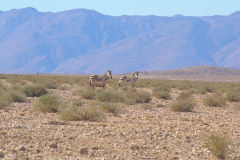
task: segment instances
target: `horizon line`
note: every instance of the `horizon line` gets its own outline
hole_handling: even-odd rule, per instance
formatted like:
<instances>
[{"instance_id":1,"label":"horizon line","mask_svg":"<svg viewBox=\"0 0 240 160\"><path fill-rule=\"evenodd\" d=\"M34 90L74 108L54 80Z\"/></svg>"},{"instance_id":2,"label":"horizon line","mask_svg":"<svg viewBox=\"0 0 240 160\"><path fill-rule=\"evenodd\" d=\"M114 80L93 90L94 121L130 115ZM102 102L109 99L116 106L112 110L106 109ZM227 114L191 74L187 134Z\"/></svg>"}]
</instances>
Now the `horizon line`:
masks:
<instances>
[{"instance_id":1,"label":"horizon line","mask_svg":"<svg viewBox=\"0 0 240 160\"><path fill-rule=\"evenodd\" d=\"M7 10L0 10L0 12L7 12L15 10L32 9L36 10L37 12L46 13L59 13L68 11L79 10L84 10L93 11L103 15L115 17L124 16L148 16L165 17L173 17L177 16L192 17L204 17L221 16L229 16L234 14L240 12L240 10L237 10L228 14L224 15L219 14L209 15L185 15L181 14L181 13L168 16L164 15L148 14L128 14L116 15L112 15L104 13L101 12L94 9L80 8L75 8L63 10L57 11L42 11L34 7L24 7L22 8L15 8Z\"/></svg>"}]
</instances>

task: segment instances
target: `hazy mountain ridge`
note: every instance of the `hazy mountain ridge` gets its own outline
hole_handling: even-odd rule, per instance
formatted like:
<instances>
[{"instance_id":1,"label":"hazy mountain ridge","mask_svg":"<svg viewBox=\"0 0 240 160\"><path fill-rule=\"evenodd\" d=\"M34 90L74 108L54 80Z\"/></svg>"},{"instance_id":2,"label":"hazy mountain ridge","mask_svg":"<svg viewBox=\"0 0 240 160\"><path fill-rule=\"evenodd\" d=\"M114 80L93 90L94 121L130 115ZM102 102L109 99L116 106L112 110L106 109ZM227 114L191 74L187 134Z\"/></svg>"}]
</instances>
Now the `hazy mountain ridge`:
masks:
<instances>
[{"instance_id":1,"label":"hazy mountain ridge","mask_svg":"<svg viewBox=\"0 0 240 160\"><path fill-rule=\"evenodd\" d=\"M72 10L54 13L48 12L39 12L33 8L23 8L25 9L13 10L0 13L0 72L5 73L34 73L38 72L43 73L101 73L108 69L112 69L116 73L130 72L136 70L161 70L179 68L200 65L208 65L240 68L240 48L239 44L240 36L240 13L236 12L228 16L196 17L175 16L171 17L149 16L120 16L114 17L101 14L93 10L79 9Z\"/></svg>"},{"instance_id":2,"label":"hazy mountain ridge","mask_svg":"<svg viewBox=\"0 0 240 160\"><path fill-rule=\"evenodd\" d=\"M239 82L240 80L240 69L230 68L221 67L207 66L193 66L195 67L190 67L177 69L171 70L158 71L154 71L140 72L141 78L154 78L161 79L184 80L192 80L203 81L201 80L209 81L213 81L228 82L226 81L233 82Z\"/></svg>"}]
</instances>

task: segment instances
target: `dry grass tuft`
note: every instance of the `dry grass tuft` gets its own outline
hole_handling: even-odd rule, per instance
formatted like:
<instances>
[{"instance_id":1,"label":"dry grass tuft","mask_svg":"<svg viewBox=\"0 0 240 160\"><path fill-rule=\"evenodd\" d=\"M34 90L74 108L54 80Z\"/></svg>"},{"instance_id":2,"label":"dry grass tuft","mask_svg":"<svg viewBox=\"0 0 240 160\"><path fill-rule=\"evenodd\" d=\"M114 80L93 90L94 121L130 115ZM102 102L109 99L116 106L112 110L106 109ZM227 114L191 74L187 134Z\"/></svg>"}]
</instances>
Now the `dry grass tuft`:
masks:
<instances>
[{"instance_id":1,"label":"dry grass tuft","mask_svg":"<svg viewBox=\"0 0 240 160\"><path fill-rule=\"evenodd\" d=\"M213 107L224 107L224 106L226 103L226 101L221 94L214 94L214 95L207 97L206 96L205 103L207 105Z\"/></svg>"},{"instance_id":2,"label":"dry grass tuft","mask_svg":"<svg viewBox=\"0 0 240 160\"><path fill-rule=\"evenodd\" d=\"M89 88L87 89L82 89L78 91L77 91L80 95L82 97L85 99L95 99L96 93L97 92L93 89Z\"/></svg>"},{"instance_id":3,"label":"dry grass tuft","mask_svg":"<svg viewBox=\"0 0 240 160\"><path fill-rule=\"evenodd\" d=\"M102 121L106 119L105 114L100 111L98 107L92 106L75 107L77 106L69 108L68 108L63 111L60 116L61 119L67 121L84 121L82 120L91 121Z\"/></svg>"},{"instance_id":4,"label":"dry grass tuft","mask_svg":"<svg viewBox=\"0 0 240 160\"><path fill-rule=\"evenodd\" d=\"M27 100L27 98L25 94L20 92L14 91L10 91L7 93L7 97L9 97L9 100L12 102L16 102L25 103Z\"/></svg>"},{"instance_id":5,"label":"dry grass tuft","mask_svg":"<svg viewBox=\"0 0 240 160\"><path fill-rule=\"evenodd\" d=\"M30 85L26 86L23 88L22 89L23 93L27 94L26 95L26 96L31 97L39 97L43 95L45 95L49 92L45 89L45 87L41 85L36 84L34 85Z\"/></svg>"},{"instance_id":6,"label":"dry grass tuft","mask_svg":"<svg viewBox=\"0 0 240 160\"><path fill-rule=\"evenodd\" d=\"M120 110L119 111L119 106L117 104L109 103L104 103L100 105L101 110L102 110L107 113L114 113L112 114L117 115L118 114Z\"/></svg>"},{"instance_id":7,"label":"dry grass tuft","mask_svg":"<svg viewBox=\"0 0 240 160\"><path fill-rule=\"evenodd\" d=\"M183 91L179 94L178 98L181 99L191 98L192 96L192 95L191 91Z\"/></svg>"},{"instance_id":8,"label":"dry grass tuft","mask_svg":"<svg viewBox=\"0 0 240 160\"><path fill-rule=\"evenodd\" d=\"M228 91L226 95L226 99L229 101L234 102L239 102L240 100L240 91L238 90L230 90L232 91Z\"/></svg>"},{"instance_id":9,"label":"dry grass tuft","mask_svg":"<svg viewBox=\"0 0 240 160\"><path fill-rule=\"evenodd\" d=\"M4 94L0 92L0 109L2 109L6 106L10 104L9 97L8 97Z\"/></svg>"},{"instance_id":10,"label":"dry grass tuft","mask_svg":"<svg viewBox=\"0 0 240 160\"><path fill-rule=\"evenodd\" d=\"M110 90L99 90L96 95L96 99L102 102L109 102L116 103L120 103L125 101L124 94L123 96L122 92Z\"/></svg>"},{"instance_id":11,"label":"dry grass tuft","mask_svg":"<svg viewBox=\"0 0 240 160\"><path fill-rule=\"evenodd\" d=\"M35 109L38 111L44 112L45 113L50 112L48 113L53 113L58 112L58 110L60 103L59 98L55 95L49 94L44 96L43 96L39 98L39 100L35 105Z\"/></svg>"},{"instance_id":12,"label":"dry grass tuft","mask_svg":"<svg viewBox=\"0 0 240 160\"><path fill-rule=\"evenodd\" d=\"M132 92L126 93L125 98L125 103L128 104L132 105L138 103L147 103L151 102L152 99L150 94L147 92L142 91L140 92Z\"/></svg>"},{"instance_id":13,"label":"dry grass tuft","mask_svg":"<svg viewBox=\"0 0 240 160\"><path fill-rule=\"evenodd\" d=\"M232 142L229 137L225 136L222 136L218 134L214 134L210 136L207 141L206 144L205 144L208 149L216 156L221 159L225 159L230 149L230 147L232 143Z\"/></svg>"},{"instance_id":14,"label":"dry grass tuft","mask_svg":"<svg viewBox=\"0 0 240 160\"><path fill-rule=\"evenodd\" d=\"M177 100L172 104L171 109L172 111L179 112L192 112L192 111L194 108L195 104L193 99L191 98L177 98Z\"/></svg>"}]
</instances>

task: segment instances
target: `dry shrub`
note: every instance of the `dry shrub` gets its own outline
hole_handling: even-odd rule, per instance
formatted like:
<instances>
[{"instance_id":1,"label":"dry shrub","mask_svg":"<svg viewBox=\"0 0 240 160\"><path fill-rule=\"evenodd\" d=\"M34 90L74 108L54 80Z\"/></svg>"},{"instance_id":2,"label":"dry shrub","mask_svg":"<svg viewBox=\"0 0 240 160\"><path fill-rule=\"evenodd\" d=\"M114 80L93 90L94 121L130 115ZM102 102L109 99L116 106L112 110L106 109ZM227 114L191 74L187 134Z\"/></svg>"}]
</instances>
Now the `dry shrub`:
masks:
<instances>
[{"instance_id":1,"label":"dry shrub","mask_svg":"<svg viewBox=\"0 0 240 160\"><path fill-rule=\"evenodd\" d=\"M13 91L9 91L7 94L7 96L11 102L16 102L25 103L27 100L27 98L25 94L21 92Z\"/></svg>"},{"instance_id":2,"label":"dry shrub","mask_svg":"<svg viewBox=\"0 0 240 160\"><path fill-rule=\"evenodd\" d=\"M47 113L45 112L53 113L58 112L58 110L60 103L59 98L55 95L49 94L44 96L43 96L39 98L39 100L35 105L35 109L42 112Z\"/></svg>"},{"instance_id":3,"label":"dry shrub","mask_svg":"<svg viewBox=\"0 0 240 160\"><path fill-rule=\"evenodd\" d=\"M226 101L221 94L214 94L214 95L206 97L205 102L206 105L213 107L223 107L225 105Z\"/></svg>"},{"instance_id":4,"label":"dry shrub","mask_svg":"<svg viewBox=\"0 0 240 160\"><path fill-rule=\"evenodd\" d=\"M175 88L181 90L188 90L192 88L193 87L191 82L189 81L175 81L173 85L174 87Z\"/></svg>"},{"instance_id":5,"label":"dry shrub","mask_svg":"<svg viewBox=\"0 0 240 160\"><path fill-rule=\"evenodd\" d=\"M96 95L96 99L102 102L106 102L119 103L124 102L125 100L123 93L118 91L108 90L99 90Z\"/></svg>"},{"instance_id":6,"label":"dry shrub","mask_svg":"<svg viewBox=\"0 0 240 160\"><path fill-rule=\"evenodd\" d=\"M171 97L169 93L169 91L170 91L168 87L166 86L160 85L162 86L159 86L153 89L153 94L156 98L161 99L171 99Z\"/></svg>"},{"instance_id":7,"label":"dry shrub","mask_svg":"<svg viewBox=\"0 0 240 160\"><path fill-rule=\"evenodd\" d=\"M114 113L112 114L117 115L119 112L119 106L117 104L109 103L104 103L100 105L101 110L102 110L107 113Z\"/></svg>"},{"instance_id":8,"label":"dry shrub","mask_svg":"<svg viewBox=\"0 0 240 160\"><path fill-rule=\"evenodd\" d=\"M31 97L39 97L43 95L46 95L48 92L45 88L44 86L36 84L32 85L24 86L26 87L22 88L22 92L26 94L26 96Z\"/></svg>"},{"instance_id":9,"label":"dry shrub","mask_svg":"<svg viewBox=\"0 0 240 160\"><path fill-rule=\"evenodd\" d=\"M142 91L140 92L130 92L125 95L125 103L128 104L132 105L138 103L147 103L151 102L152 99L150 94L147 92Z\"/></svg>"},{"instance_id":10,"label":"dry shrub","mask_svg":"<svg viewBox=\"0 0 240 160\"><path fill-rule=\"evenodd\" d=\"M192 112L192 111L194 108L195 104L193 99L191 98L177 98L177 100L172 104L171 109L172 111L179 112Z\"/></svg>"},{"instance_id":11,"label":"dry shrub","mask_svg":"<svg viewBox=\"0 0 240 160\"><path fill-rule=\"evenodd\" d=\"M70 88L70 86L66 85L62 85L57 88L60 90L69 90Z\"/></svg>"},{"instance_id":12,"label":"dry shrub","mask_svg":"<svg viewBox=\"0 0 240 160\"><path fill-rule=\"evenodd\" d=\"M168 91L162 90L153 90L153 94L156 98L161 99L171 99L171 97Z\"/></svg>"},{"instance_id":13,"label":"dry shrub","mask_svg":"<svg viewBox=\"0 0 240 160\"><path fill-rule=\"evenodd\" d=\"M103 112L100 111L98 107L92 106L75 107L77 106L73 107L67 108L61 113L60 117L62 120L71 121L84 121L82 120L91 121L102 121L106 119L106 118Z\"/></svg>"},{"instance_id":14,"label":"dry shrub","mask_svg":"<svg viewBox=\"0 0 240 160\"><path fill-rule=\"evenodd\" d=\"M233 91L228 91L226 95L226 99L229 101L234 102L239 102L240 100L240 91L238 90L231 90Z\"/></svg>"},{"instance_id":15,"label":"dry shrub","mask_svg":"<svg viewBox=\"0 0 240 160\"><path fill-rule=\"evenodd\" d=\"M232 143L231 139L230 138L226 136L222 136L218 134L212 134L208 139L205 145L214 155L221 159L225 159L230 149L230 147Z\"/></svg>"},{"instance_id":16,"label":"dry shrub","mask_svg":"<svg viewBox=\"0 0 240 160\"><path fill-rule=\"evenodd\" d=\"M79 100L75 100L73 103L74 106L83 106L84 104L84 102L78 99Z\"/></svg>"},{"instance_id":17,"label":"dry shrub","mask_svg":"<svg viewBox=\"0 0 240 160\"><path fill-rule=\"evenodd\" d=\"M178 98L182 99L189 98L193 95L192 94L190 91L183 91L179 94Z\"/></svg>"},{"instance_id":18,"label":"dry shrub","mask_svg":"<svg viewBox=\"0 0 240 160\"><path fill-rule=\"evenodd\" d=\"M89 88L87 89L82 89L78 91L79 95L85 99L95 99L96 93L94 89Z\"/></svg>"},{"instance_id":19,"label":"dry shrub","mask_svg":"<svg viewBox=\"0 0 240 160\"><path fill-rule=\"evenodd\" d=\"M10 104L10 101L8 96L4 93L0 91L0 109L1 109Z\"/></svg>"}]
</instances>

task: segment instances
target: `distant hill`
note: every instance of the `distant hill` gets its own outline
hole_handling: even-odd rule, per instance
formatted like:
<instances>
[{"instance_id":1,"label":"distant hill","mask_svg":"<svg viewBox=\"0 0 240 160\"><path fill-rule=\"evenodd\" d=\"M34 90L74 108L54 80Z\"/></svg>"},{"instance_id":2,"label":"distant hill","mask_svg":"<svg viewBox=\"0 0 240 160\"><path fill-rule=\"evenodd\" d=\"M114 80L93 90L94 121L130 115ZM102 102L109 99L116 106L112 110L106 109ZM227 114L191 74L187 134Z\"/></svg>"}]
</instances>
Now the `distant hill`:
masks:
<instances>
[{"instance_id":1,"label":"distant hill","mask_svg":"<svg viewBox=\"0 0 240 160\"><path fill-rule=\"evenodd\" d=\"M171 17L151 16L110 16L104 15L93 10L79 9L72 10L54 13L48 12L40 12L33 8L25 8L0 12L0 73L98 73L102 73L111 68L114 73L122 73L131 72L137 70L145 71L154 70L164 70L204 65L211 66L218 66L236 68L240 68L240 12L236 12L230 15L226 16L192 17L179 15Z\"/></svg>"},{"instance_id":2,"label":"distant hill","mask_svg":"<svg viewBox=\"0 0 240 160\"><path fill-rule=\"evenodd\" d=\"M142 78L151 78L177 80L197 80L214 81L218 81L223 82L227 81L238 82L240 81L240 69L226 68L222 67L204 66L194 66L196 67L191 67L178 69L162 71L157 71L141 72L140 74Z\"/></svg>"}]
</instances>

